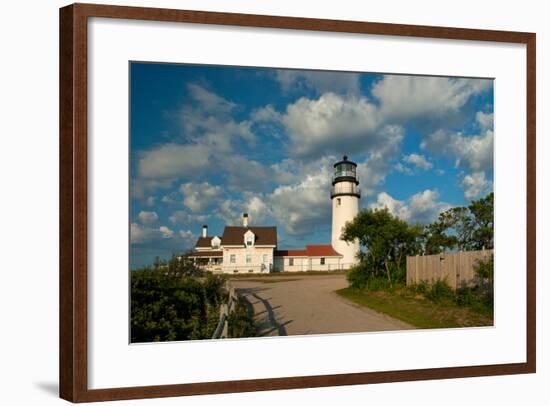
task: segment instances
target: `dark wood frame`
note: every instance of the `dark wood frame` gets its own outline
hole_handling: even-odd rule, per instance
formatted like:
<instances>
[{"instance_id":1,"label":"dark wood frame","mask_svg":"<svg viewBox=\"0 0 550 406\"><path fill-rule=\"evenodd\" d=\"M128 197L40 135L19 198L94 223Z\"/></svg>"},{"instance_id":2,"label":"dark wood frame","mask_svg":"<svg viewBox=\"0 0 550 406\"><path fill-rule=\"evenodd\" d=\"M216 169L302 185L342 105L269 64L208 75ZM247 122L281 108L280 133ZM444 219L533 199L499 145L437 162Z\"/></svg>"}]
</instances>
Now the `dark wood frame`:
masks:
<instances>
[{"instance_id":1,"label":"dark wood frame","mask_svg":"<svg viewBox=\"0 0 550 406\"><path fill-rule=\"evenodd\" d=\"M298 388L436 379L531 373L536 372L536 175L535 171L536 87L536 37L534 33L498 31L315 19L193 11L83 4L75 4L60 9L60 314L60 397L73 402L99 401ZM526 362L522 363L425 369L245 380L89 390L87 383L87 115L87 22L89 17L97 17L256 27L262 27L446 39L501 42L525 44L527 48L527 96L526 101L527 129L527 214L527 297Z\"/></svg>"}]
</instances>

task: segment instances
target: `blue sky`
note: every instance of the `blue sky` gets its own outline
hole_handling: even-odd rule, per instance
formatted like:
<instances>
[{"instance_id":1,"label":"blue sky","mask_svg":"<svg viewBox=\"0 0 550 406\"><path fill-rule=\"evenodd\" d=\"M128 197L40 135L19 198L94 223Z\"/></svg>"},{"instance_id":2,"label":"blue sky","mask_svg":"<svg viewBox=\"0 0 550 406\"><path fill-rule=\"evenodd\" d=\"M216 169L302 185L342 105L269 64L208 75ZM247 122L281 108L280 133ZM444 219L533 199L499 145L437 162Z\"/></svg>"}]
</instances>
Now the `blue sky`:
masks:
<instances>
[{"instance_id":1,"label":"blue sky","mask_svg":"<svg viewBox=\"0 0 550 406\"><path fill-rule=\"evenodd\" d=\"M493 80L487 79L457 78L261 68L139 63L131 63L131 108L130 259L132 268L150 264L156 256L165 257L191 249L205 223L211 235L221 235L224 225L239 225L242 212L249 213L251 225L276 225L278 230L280 248L302 247L307 243L329 243L331 217L329 191L333 163L345 154L357 163L362 192L361 207L388 207L393 213L410 222L431 222L443 210L483 196L493 189Z\"/></svg>"}]
</instances>

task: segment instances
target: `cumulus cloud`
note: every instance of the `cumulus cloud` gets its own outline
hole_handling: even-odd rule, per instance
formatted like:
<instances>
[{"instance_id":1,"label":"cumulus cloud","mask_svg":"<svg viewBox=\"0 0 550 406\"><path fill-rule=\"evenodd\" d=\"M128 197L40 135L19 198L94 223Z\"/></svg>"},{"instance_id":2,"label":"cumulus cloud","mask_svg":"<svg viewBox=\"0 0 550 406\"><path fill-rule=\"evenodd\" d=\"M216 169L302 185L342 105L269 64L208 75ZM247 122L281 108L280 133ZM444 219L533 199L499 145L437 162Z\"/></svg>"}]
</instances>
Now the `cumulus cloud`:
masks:
<instances>
[{"instance_id":1,"label":"cumulus cloud","mask_svg":"<svg viewBox=\"0 0 550 406\"><path fill-rule=\"evenodd\" d=\"M203 175L204 171L208 169L211 152L206 145L190 144L182 144L168 143L141 153L138 159L137 167L138 177L141 178L150 179L154 182L162 179L167 180L184 176L194 178Z\"/></svg>"},{"instance_id":2,"label":"cumulus cloud","mask_svg":"<svg viewBox=\"0 0 550 406\"><path fill-rule=\"evenodd\" d=\"M202 223L206 221L210 216L207 214L191 214L186 212L182 210L176 210L170 215L169 220L172 224L182 224L197 223Z\"/></svg>"},{"instance_id":3,"label":"cumulus cloud","mask_svg":"<svg viewBox=\"0 0 550 406\"><path fill-rule=\"evenodd\" d=\"M456 166L468 169L474 171L492 171L493 165L493 141L494 135L492 130L486 130L484 134L470 136L466 136L460 133L455 133L444 130L439 130L424 138L421 144L421 148L431 151L433 153L447 156L455 160Z\"/></svg>"},{"instance_id":4,"label":"cumulus cloud","mask_svg":"<svg viewBox=\"0 0 550 406\"><path fill-rule=\"evenodd\" d=\"M474 172L474 173L465 175L462 180L461 184L464 190L464 196L466 200L472 200L488 193L492 190L492 182L486 179L485 173L481 171L482 172Z\"/></svg>"},{"instance_id":5,"label":"cumulus cloud","mask_svg":"<svg viewBox=\"0 0 550 406\"><path fill-rule=\"evenodd\" d=\"M196 213L203 212L205 208L216 204L219 198L222 194L222 188L216 185L212 185L207 182L197 183L187 182L189 183L182 184L179 189L183 197L183 204L193 212Z\"/></svg>"},{"instance_id":6,"label":"cumulus cloud","mask_svg":"<svg viewBox=\"0 0 550 406\"><path fill-rule=\"evenodd\" d=\"M233 118L232 113L237 105L210 91L196 84L189 84L187 87L191 99L195 101L195 104L188 104L184 105L180 113L180 117L186 138L197 141L221 152L229 151L230 143L234 137L241 138L251 144L255 144L255 136L251 130L251 122L247 120L237 121Z\"/></svg>"},{"instance_id":7,"label":"cumulus cloud","mask_svg":"<svg viewBox=\"0 0 550 406\"><path fill-rule=\"evenodd\" d=\"M272 207L274 217L282 224L286 232L291 235L303 235L309 233L317 227L325 224L329 224L331 218L330 214L331 206L328 192L330 187L330 174L325 171L314 175L310 175L297 184L277 187L269 197L269 200Z\"/></svg>"},{"instance_id":8,"label":"cumulus cloud","mask_svg":"<svg viewBox=\"0 0 550 406\"><path fill-rule=\"evenodd\" d=\"M174 237L174 232L166 226L161 226L158 228L154 228L146 226L141 225L137 223L131 223L130 228L130 238L131 244L144 244L157 242L163 239L170 239Z\"/></svg>"},{"instance_id":9,"label":"cumulus cloud","mask_svg":"<svg viewBox=\"0 0 550 406\"><path fill-rule=\"evenodd\" d=\"M146 198L145 203L147 206L151 207L155 205L156 201L156 196L150 196Z\"/></svg>"},{"instance_id":10,"label":"cumulus cloud","mask_svg":"<svg viewBox=\"0 0 550 406\"><path fill-rule=\"evenodd\" d=\"M428 189L417 193L405 200L399 200L394 198L386 192L379 193L377 197L377 201L369 205L369 208L376 209L387 208L393 214L406 221L424 223L428 223L434 221L442 211L446 210L451 207L448 203L439 201L439 192Z\"/></svg>"},{"instance_id":11,"label":"cumulus cloud","mask_svg":"<svg viewBox=\"0 0 550 406\"><path fill-rule=\"evenodd\" d=\"M189 230L180 230L179 233L179 237L189 243L194 242L196 238L196 236Z\"/></svg>"},{"instance_id":12,"label":"cumulus cloud","mask_svg":"<svg viewBox=\"0 0 550 406\"><path fill-rule=\"evenodd\" d=\"M420 154L412 153L411 154L404 156L403 159L405 162L413 165L417 168L425 170L430 170L433 166L433 164L427 160L425 156Z\"/></svg>"},{"instance_id":13,"label":"cumulus cloud","mask_svg":"<svg viewBox=\"0 0 550 406\"><path fill-rule=\"evenodd\" d=\"M172 181L179 178L196 179L204 176L212 167L211 162L228 160L233 151L233 145L237 140L242 139L251 146L255 145L256 138L251 128L253 123L248 120L237 121L232 117L237 105L206 89L195 84L189 84L187 88L191 102L183 106L176 116L180 122L183 133L184 143L172 142L156 146L138 153L137 162L137 175L133 187L140 189L134 192L138 195L144 193L146 182ZM153 184L147 190L154 189Z\"/></svg>"},{"instance_id":14,"label":"cumulus cloud","mask_svg":"<svg viewBox=\"0 0 550 406\"><path fill-rule=\"evenodd\" d=\"M270 167L263 164L257 161L249 159L241 155L236 154L218 162L219 166L225 175L226 183L229 187L242 191L263 191L270 187L269 183L273 178L273 173Z\"/></svg>"},{"instance_id":15,"label":"cumulus cloud","mask_svg":"<svg viewBox=\"0 0 550 406\"><path fill-rule=\"evenodd\" d=\"M304 71L284 69L275 71L275 78L279 83L283 91L288 92L295 91L314 90L320 94L328 92L343 93L343 94L352 93L358 93L360 89L359 75L351 72Z\"/></svg>"},{"instance_id":16,"label":"cumulus cloud","mask_svg":"<svg viewBox=\"0 0 550 406\"><path fill-rule=\"evenodd\" d=\"M149 194L154 193L160 189L167 189L171 187L174 182L170 179L154 179L136 178L131 180L131 196L136 199L141 200L146 200L150 197Z\"/></svg>"},{"instance_id":17,"label":"cumulus cloud","mask_svg":"<svg viewBox=\"0 0 550 406\"><path fill-rule=\"evenodd\" d=\"M384 77L373 85L371 92L381 102L380 112L388 119L396 119L401 120L414 118L423 115L431 115L442 116L459 111L473 95L483 92L491 88L492 80L420 76L384 75Z\"/></svg>"},{"instance_id":18,"label":"cumulus cloud","mask_svg":"<svg viewBox=\"0 0 550 406\"><path fill-rule=\"evenodd\" d=\"M327 93L315 100L303 98L288 106L281 120L287 131L290 141L289 154L303 157L310 156L318 156L324 153L344 153L350 150L364 150L375 147L385 142L377 130L380 122L376 106L372 104L364 97L345 97L332 93Z\"/></svg>"},{"instance_id":19,"label":"cumulus cloud","mask_svg":"<svg viewBox=\"0 0 550 406\"><path fill-rule=\"evenodd\" d=\"M160 219L159 218L156 212L152 211L141 211L138 215L138 217L139 221L143 224L152 224L158 221Z\"/></svg>"},{"instance_id":20,"label":"cumulus cloud","mask_svg":"<svg viewBox=\"0 0 550 406\"><path fill-rule=\"evenodd\" d=\"M476 121L481 130L481 131L492 130L493 130L494 124L494 117L493 113L486 113L479 111L476 114Z\"/></svg>"}]
</instances>

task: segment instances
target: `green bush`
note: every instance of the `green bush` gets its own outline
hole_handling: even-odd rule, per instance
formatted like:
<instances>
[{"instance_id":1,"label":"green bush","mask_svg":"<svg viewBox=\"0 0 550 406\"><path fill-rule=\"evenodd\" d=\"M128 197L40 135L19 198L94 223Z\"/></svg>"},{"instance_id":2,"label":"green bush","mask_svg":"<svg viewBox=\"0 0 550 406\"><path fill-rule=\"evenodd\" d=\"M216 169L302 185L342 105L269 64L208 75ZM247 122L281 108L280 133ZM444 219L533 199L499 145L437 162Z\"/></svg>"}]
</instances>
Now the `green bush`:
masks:
<instances>
[{"instance_id":1,"label":"green bush","mask_svg":"<svg viewBox=\"0 0 550 406\"><path fill-rule=\"evenodd\" d=\"M363 289L367 286L369 275L363 264L361 263L351 268L348 272L346 276L350 287L357 289Z\"/></svg>"},{"instance_id":2,"label":"green bush","mask_svg":"<svg viewBox=\"0 0 550 406\"><path fill-rule=\"evenodd\" d=\"M210 338L216 326L219 316L219 306L224 299L223 280L215 276L209 276L203 280L192 277L182 277L170 272L165 268L157 269L144 269L131 272L131 343L142 342L200 339Z\"/></svg>"},{"instance_id":3,"label":"green bush","mask_svg":"<svg viewBox=\"0 0 550 406\"><path fill-rule=\"evenodd\" d=\"M252 337L256 337L256 331L253 319L253 311L249 310L249 305L245 298L239 297L235 305L235 310L230 315L228 319L228 334L230 338Z\"/></svg>"},{"instance_id":4,"label":"green bush","mask_svg":"<svg viewBox=\"0 0 550 406\"><path fill-rule=\"evenodd\" d=\"M449 285L443 280L439 280L432 284L430 290L427 292L426 297L431 300L435 302L439 302L447 300L455 300L455 293Z\"/></svg>"},{"instance_id":5,"label":"green bush","mask_svg":"<svg viewBox=\"0 0 550 406\"><path fill-rule=\"evenodd\" d=\"M429 292L430 288L430 284L429 286L426 281L422 281L418 283L410 286L409 288L413 293L425 295Z\"/></svg>"}]
</instances>

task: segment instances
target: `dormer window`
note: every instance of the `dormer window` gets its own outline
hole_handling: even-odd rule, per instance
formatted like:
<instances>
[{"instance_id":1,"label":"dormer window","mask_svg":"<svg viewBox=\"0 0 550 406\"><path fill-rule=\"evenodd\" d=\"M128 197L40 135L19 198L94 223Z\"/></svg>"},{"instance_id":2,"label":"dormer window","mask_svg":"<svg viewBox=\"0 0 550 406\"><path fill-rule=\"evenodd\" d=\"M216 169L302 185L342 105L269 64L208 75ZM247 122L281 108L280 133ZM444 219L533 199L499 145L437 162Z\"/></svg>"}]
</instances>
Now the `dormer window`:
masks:
<instances>
[{"instance_id":1,"label":"dormer window","mask_svg":"<svg viewBox=\"0 0 550 406\"><path fill-rule=\"evenodd\" d=\"M255 238L255 234L250 230L248 230L244 235L244 240L245 244L247 247L251 247L254 246Z\"/></svg>"},{"instance_id":2,"label":"dormer window","mask_svg":"<svg viewBox=\"0 0 550 406\"><path fill-rule=\"evenodd\" d=\"M212 238L211 243L211 247L214 249L219 249L221 244L221 239L218 237L216 236Z\"/></svg>"}]
</instances>

